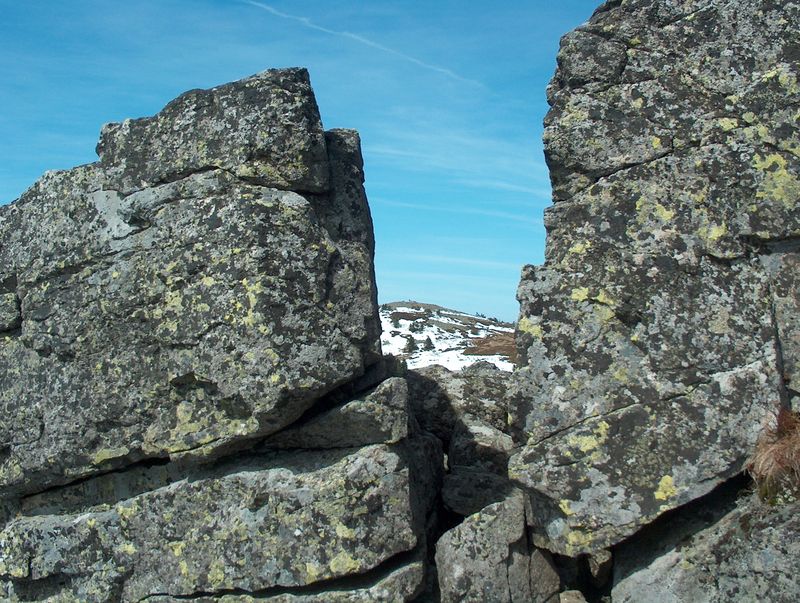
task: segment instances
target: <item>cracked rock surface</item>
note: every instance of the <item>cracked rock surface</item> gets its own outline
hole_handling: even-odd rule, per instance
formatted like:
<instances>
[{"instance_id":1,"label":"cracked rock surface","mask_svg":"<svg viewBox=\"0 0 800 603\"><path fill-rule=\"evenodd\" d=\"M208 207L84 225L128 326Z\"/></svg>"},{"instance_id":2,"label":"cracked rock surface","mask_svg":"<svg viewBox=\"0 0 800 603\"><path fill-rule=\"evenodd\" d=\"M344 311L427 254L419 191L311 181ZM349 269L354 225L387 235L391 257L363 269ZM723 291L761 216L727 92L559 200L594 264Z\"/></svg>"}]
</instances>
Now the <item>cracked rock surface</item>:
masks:
<instances>
[{"instance_id":1,"label":"cracked rock surface","mask_svg":"<svg viewBox=\"0 0 800 603\"><path fill-rule=\"evenodd\" d=\"M627 0L606 2L586 24L563 38L556 75L547 91L551 109L545 121L545 150L554 190L554 206L545 212L548 234L545 265L525 267L518 292L521 308L517 340L523 367L512 376L510 420L523 448L510 459L509 474L531 493L536 543L568 556L596 552L620 542L663 513L691 501L741 471L766 416L795 397L797 361L797 253L800 240L800 103L798 39L800 5L794 2L715 0Z\"/></svg>"},{"instance_id":2,"label":"cracked rock surface","mask_svg":"<svg viewBox=\"0 0 800 603\"><path fill-rule=\"evenodd\" d=\"M420 431L408 408L408 387L381 358L373 262L374 243L358 135L350 130L324 131L305 69L271 70L238 82L181 95L156 116L104 127L97 163L45 175L16 202L0 210L0 597L4 601L361 601L413 599L425 586L428 520L441 479L442 449L437 439Z\"/></svg>"},{"instance_id":3,"label":"cracked rock surface","mask_svg":"<svg viewBox=\"0 0 800 603\"><path fill-rule=\"evenodd\" d=\"M372 226L362 184L363 174L357 133L340 129L324 134L305 69L268 71L242 81L181 96L154 117L104 127L99 163L47 174L13 204L0 208L0 440L0 495L22 494L145 459L213 456L242 440L268 435L292 423L326 393L360 376L379 356L379 332L372 261ZM292 166L291 176L246 175L272 163Z\"/></svg>"},{"instance_id":4,"label":"cracked rock surface","mask_svg":"<svg viewBox=\"0 0 800 603\"><path fill-rule=\"evenodd\" d=\"M503 501L488 505L479 512L467 517L463 523L444 534L436 544L436 558L442 602L482 602L487 601L536 602L555 601L560 587L560 580L547 554L532 547L528 539L523 494L518 491L512 493Z\"/></svg>"},{"instance_id":5,"label":"cracked rock surface","mask_svg":"<svg viewBox=\"0 0 800 603\"><path fill-rule=\"evenodd\" d=\"M641 562L643 550L635 546L623 557L618 560L617 581L612 592L613 602L632 603L641 600L644 592L649 599L667 603L690 601L714 603L741 600L758 600L785 603L797 600L797 573L800 569L800 523L797 503L775 508L766 507L753 498L740 500L738 505L712 526L692 534L676 533L664 539L665 551L645 566Z\"/></svg>"}]
</instances>

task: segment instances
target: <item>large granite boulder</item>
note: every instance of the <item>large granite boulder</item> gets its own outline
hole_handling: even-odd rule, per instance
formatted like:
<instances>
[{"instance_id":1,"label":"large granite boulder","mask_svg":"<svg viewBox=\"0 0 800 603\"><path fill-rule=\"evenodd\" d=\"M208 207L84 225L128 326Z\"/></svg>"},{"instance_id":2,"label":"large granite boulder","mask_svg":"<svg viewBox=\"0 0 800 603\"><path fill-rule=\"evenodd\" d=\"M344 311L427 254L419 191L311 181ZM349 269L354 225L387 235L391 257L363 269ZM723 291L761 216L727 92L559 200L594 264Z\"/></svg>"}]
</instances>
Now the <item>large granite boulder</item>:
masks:
<instances>
[{"instance_id":1,"label":"large granite boulder","mask_svg":"<svg viewBox=\"0 0 800 603\"><path fill-rule=\"evenodd\" d=\"M381 356L373 263L374 244L357 133L345 130L324 132L305 70L267 71L246 80L180 96L156 116L105 127L99 145L100 163L46 175L14 203L0 210L0 598L5 601L345 601L410 600L426 587L427 533L444 462L440 441L421 432L409 411L407 385Z\"/></svg>"},{"instance_id":2,"label":"large granite boulder","mask_svg":"<svg viewBox=\"0 0 800 603\"><path fill-rule=\"evenodd\" d=\"M105 126L99 146L100 162L63 172L48 173L14 203L0 210L0 496L22 494L147 459L209 458L234 447L240 442L272 433L292 423L327 393L359 377L380 358L379 329L373 268L372 226L362 184L363 174L357 133L343 130L324 132L305 69L273 70L215 89L185 93L156 116Z\"/></svg>"},{"instance_id":3,"label":"large granite boulder","mask_svg":"<svg viewBox=\"0 0 800 603\"><path fill-rule=\"evenodd\" d=\"M512 377L510 419L522 447L511 459L509 474L532 494L537 544L568 555L598 552L617 543L658 516L700 496L742 470L765 417L795 396L798 349L797 251L800 244L800 128L797 120L800 5L767 0L727 1L629 0L605 2L588 23L563 38L555 76L547 92L551 109L546 119L545 150L554 189L554 206L545 212L548 240L544 267L525 267L517 296L522 304L517 336L522 368Z\"/></svg>"}]
</instances>

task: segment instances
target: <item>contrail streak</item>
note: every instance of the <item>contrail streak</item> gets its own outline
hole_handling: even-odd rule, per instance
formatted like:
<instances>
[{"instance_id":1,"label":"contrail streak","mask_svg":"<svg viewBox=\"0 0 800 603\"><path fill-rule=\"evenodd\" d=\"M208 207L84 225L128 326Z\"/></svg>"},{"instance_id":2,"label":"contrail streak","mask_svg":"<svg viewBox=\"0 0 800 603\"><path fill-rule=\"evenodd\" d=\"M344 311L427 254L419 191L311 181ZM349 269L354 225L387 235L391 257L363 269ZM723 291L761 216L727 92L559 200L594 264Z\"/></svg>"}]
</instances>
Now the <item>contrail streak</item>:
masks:
<instances>
[{"instance_id":1,"label":"contrail streak","mask_svg":"<svg viewBox=\"0 0 800 603\"><path fill-rule=\"evenodd\" d=\"M333 30L316 24L306 17L288 14L280 11L266 4L252 0L239 0L242 2L262 9L280 18L294 21L309 29L319 31L331 35L349 39L369 47L374 48L402 59L421 67L441 74L455 80L483 88L485 87L482 83L462 76L449 69L428 63L409 55L371 40L360 35L347 31Z\"/></svg>"}]
</instances>

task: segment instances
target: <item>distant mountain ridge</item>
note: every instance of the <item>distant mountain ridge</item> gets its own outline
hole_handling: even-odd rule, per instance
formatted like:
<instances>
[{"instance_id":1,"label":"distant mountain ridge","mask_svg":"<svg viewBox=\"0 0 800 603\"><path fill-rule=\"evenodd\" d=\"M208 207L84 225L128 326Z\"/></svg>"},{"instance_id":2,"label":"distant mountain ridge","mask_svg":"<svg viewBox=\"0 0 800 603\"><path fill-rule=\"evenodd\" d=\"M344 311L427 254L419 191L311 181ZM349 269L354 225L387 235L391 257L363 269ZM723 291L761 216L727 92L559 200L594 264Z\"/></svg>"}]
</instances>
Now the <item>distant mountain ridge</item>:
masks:
<instances>
[{"instance_id":1,"label":"distant mountain ridge","mask_svg":"<svg viewBox=\"0 0 800 603\"><path fill-rule=\"evenodd\" d=\"M470 314L436 305L412 301L399 301L380 305L380 314L382 329L381 343L384 353L404 358L411 369L437 364L452 370L457 370L480 361L487 361L506 371L513 371L515 354L514 335L514 325L494 318Z\"/></svg>"}]
</instances>

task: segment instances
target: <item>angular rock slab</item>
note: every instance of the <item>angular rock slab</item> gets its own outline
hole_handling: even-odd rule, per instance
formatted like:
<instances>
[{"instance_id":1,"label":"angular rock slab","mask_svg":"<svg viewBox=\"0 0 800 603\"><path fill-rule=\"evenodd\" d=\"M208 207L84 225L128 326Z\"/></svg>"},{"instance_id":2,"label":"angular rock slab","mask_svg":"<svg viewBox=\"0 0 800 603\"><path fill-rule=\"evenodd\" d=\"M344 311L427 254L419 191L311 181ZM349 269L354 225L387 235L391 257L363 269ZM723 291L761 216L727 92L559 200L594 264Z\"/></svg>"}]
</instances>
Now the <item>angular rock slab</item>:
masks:
<instances>
[{"instance_id":1,"label":"angular rock slab","mask_svg":"<svg viewBox=\"0 0 800 603\"><path fill-rule=\"evenodd\" d=\"M305 70L280 70L178 98L155 117L105 128L100 148L102 162L46 175L13 204L0 208L0 455L0 497L29 492L145 459L213 456L251 438L275 432L296 420L321 396L361 375L379 355L379 327L372 260L374 246L357 133L340 129L324 134Z\"/></svg>"},{"instance_id":2,"label":"angular rock slab","mask_svg":"<svg viewBox=\"0 0 800 603\"><path fill-rule=\"evenodd\" d=\"M402 446L373 445L358 449L275 453L222 463L206 473L198 472L130 498L57 515L49 513L18 516L0 532L0 592L9 600L58 595L88 601L138 601L148 596L179 597L230 592L289 594L295 589L367 572L418 547L419 521L417 505L424 505L424 495L418 494L409 463L410 453ZM413 558L407 565L393 567L389 573L415 571ZM424 449L424 444L412 442L413 446Z\"/></svg>"},{"instance_id":3,"label":"angular rock slab","mask_svg":"<svg viewBox=\"0 0 800 603\"><path fill-rule=\"evenodd\" d=\"M330 175L324 133L307 72L302 69L269 70L247 79L206 90L192 90L173 100L157 116L104 125L96 150L111 187L125 194L155 185L180 179L189 174L214 168L222 169L259 185L303 192L324 193L328 191Z\"/></svg>"},{"instance_id":4,"label":"angular rock slab","mask_svg":"<svg viewBox=\"0 0 800 603\"><path fill-rule=\"evenodd\" d=\"M443 535L436 544L436 561L442 602L459 602L508 601L512 602L547 601L556 595L560 588L560 578L545 554L529 547L525 517L525 501L520 491L511 494L503 501L489 505Z\"/></svg>"},{"instance_id":5,"label":"angular rock slab","mask_svg":"<svg viewBox=\"0 0 800 603\"><path fill-rule=\"evenodd\" d=\"M790 603L800 597L797 574L800 569L800 523L797 504L773 508L761 506L756 500L741 503L716 524L676 543L670 550L643 567L635 550L618 562L612 597L615 602L632 603L645 599L667 603L690 601L704 603L744 600L757 600Z\"/></svg>"},{"instance_id":6,"label":"angular rock slab","mask_svg":"<svg viewBox=\"0 0 800 603\"><path fill-rule=\"evenodd\" d=\"M511 379L511 430L525 445L510 461L510 475L531 492L538 545L569 555L595 552L619 542L662 513L705 494L741 469L764 419L787 395L787 383L794 371L794 318L785 318L795 306L787 269L793 244L800 236L800 131L796 106L800 68L795 50L800 11L792 4L768 2L686 2L634 0L605 3L587 24L563 38L556 74L547 93L552 108L546 119L545 147L556 203L545 214L548 236L545 266L525 268L518 292L521 308L517 337L522 367ZM785 255L783 265L763 259L777 253Z\"/></svg>"},{"instance_id":7,"label":"angular rock slab","mask_svg":"<svg viewBox=\"0 0 800 603\"><path fill-rule=\"evenodd\" d=\"M377 443L396 443L410 436L408 406L408 389L405 379L395 377L386 380L362 397L348 402L292 426L266 439L261 445L265 447L286 449L297 448L326 449L348 447Z\"/></svg>"}]
</instances>

